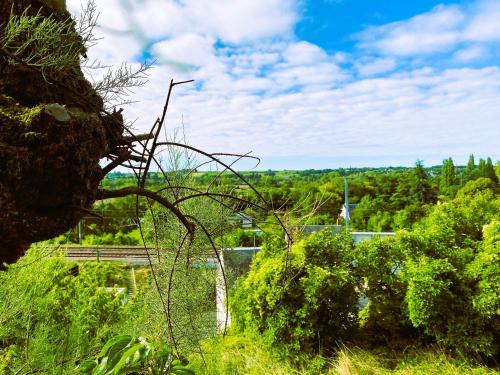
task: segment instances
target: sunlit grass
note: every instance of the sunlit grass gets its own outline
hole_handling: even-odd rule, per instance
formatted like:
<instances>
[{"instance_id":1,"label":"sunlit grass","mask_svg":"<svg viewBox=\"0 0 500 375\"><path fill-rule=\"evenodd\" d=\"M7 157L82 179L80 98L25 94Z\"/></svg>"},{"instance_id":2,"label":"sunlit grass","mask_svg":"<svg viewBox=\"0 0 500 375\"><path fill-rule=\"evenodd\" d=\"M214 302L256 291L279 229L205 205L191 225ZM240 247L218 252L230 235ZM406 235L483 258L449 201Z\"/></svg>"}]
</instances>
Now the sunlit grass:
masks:
<instances>
[{"instance_id":1,"label":"sunlit grass","mask_svg":"<svg viewBox=\"0 0 500 375\"><path fill-rule=\"evenodd\" d=\"M191 360L197 368L197 374L216 375L214 374L277 375L384 375L388 374L401 375L419 375L500 374L500 371L453 358L441 350L435 348L423 349L411 349L403 353L393 352L369 351L364 349L343 347L331 359L318 356L301 355L285 360L280 357L257 342L241 336L229 336L225 338L216 338L206 341L203 346L204 351L204 363L201 356L194 356Z\"/></svg>"}]
</instances>

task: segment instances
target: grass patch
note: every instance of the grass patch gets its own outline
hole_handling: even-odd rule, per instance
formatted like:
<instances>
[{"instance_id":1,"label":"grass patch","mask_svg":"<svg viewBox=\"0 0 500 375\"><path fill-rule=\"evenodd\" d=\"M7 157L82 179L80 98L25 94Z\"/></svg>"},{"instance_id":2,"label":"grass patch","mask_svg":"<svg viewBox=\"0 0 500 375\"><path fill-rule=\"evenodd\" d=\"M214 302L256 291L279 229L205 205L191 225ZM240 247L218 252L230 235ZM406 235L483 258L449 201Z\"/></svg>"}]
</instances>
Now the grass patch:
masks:
<instances>
[{"instance_id":1,"label":"grass patch","mask_svg":"<svg viewBox=\"0 0 500 375\"><path fill-rule=\"evenodd\" d=\"M320 374L331 375L384 375L388 374L403 375L446 375L469 374L480 375L485 374L500 374L500 371L451 357L443 351L435 348L425 349L409 349L405 353L374 351L370 351L358 348L344 348L340 350L331 358L301 354L289 359L283 359L278 354L265 349L260 343L240 335L229 335L224 338L218 337L205 341L202 346L204 354L191 356L190 360L195 367L197 374L214 375L219 374L244 375L316 375Z\"/></svg>"}]
</instances>

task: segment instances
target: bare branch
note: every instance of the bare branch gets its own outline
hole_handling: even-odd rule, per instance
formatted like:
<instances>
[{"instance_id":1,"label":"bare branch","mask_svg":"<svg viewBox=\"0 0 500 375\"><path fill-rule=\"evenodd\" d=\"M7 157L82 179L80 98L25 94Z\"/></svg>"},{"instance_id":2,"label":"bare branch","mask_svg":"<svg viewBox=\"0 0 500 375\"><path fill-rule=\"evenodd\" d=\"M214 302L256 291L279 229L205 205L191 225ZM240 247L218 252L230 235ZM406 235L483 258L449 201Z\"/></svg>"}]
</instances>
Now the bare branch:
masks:
<instances>
[{"instance_id":1,"label":"bare branch","mask_svg":"<svg viewBox=\"0 0 500 375\"><path fill-rule=\"evenodd\" d=\"M103 199L116 198L128 196L132 195L141 196L147 197L160 204L172 212L179 220L184 226L190 235L193 236L195 231L195 227L193 223L189 221L185 215L174 205L166 199L160 195L156 193L142 188L136 187L129 187L116 190L111 190L99 189L97 195L98 199Z\"/></svg>"},{"instance_id":2,"label":"bare branch","mask_svg":"<svg viewBox=\"0 0 500 375\"><path fill-rule=\"evenodd\" d=\"M149 140L154 138L153 134L149 133L144 133L146 134L140 134L132 136L124 136L121 141L120 139L121 144L129 144L134 142L138 142L146 140Z\"/></svg>"},{"instance_id":3,"label":"bare branch","mask_svg":"<svg viewBox=\"0 0 500 375\"><path fill-rule=\"evenodd\" d=\"M157 124L157 126L151 149L149 152L148 159L145 170L149 170L149 168L151 161L154 156L155 149L159 145L158 140L162 127L163 126L168 108L173 87L177 85L194 82L194 80L183 81L179 82L174 82L173 79L170 82L169 88L167 96L161 117L157 120L153 126L153 129ZM145 184L147 176L147 173L144 173L140 182L140 187L143 188Z\"/></svg>"},{"instance_id":4,"label":"bare branch","mask_svg":"<svg viewBox=\"0 0 500 375\"><path fill-rule=\"evenodd\" d=\"M239 173L230 166L219 159L197 148L184 144L173 142L162 142L157 144L157 146L163 145L167 145L180 147L188 149L205 156L211 159L224 167L235 175L242 181L264 202L268 204L267 200L264 197L260 192ZM286 227L282 221L273 210L273 214L289 238L291 239L290 232L289 234Z\"/></svg>"}]
</instances>

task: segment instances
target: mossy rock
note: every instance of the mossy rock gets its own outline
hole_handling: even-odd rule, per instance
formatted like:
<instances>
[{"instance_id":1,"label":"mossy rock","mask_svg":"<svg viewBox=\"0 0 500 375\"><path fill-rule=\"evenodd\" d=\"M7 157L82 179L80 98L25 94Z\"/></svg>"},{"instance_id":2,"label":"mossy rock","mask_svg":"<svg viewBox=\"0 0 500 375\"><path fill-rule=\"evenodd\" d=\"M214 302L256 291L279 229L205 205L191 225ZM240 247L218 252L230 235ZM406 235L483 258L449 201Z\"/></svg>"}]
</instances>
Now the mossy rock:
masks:
<instances>
[{"instance_id":1,"label":"mossy rock","mask_svg":"<svg viewBox=\"0 0 500 375\"><path fill-rule=\"evenodd\" d=\"M34 68L20 64L13 64L0 49L0 172L0 234L0 269L2 263L16 261L31 243L51 238L64 233L76 225L87 209L91 207L96 197L99 184L104 176L99 161L120 147L116 140L123 130L123 118L104 114L103 101L83 75L78 64L58 73L57 77L47 76ZM55 10L44 0L5 0L0 3L0 25L5 25L11 14L18 15L26 11L32 16L38 12L44 16L64 20L70 16L64 8ZM0 35L5 32L4 26L0 26ZM82 43L81 50L86 50Z\"/></svg>"}]
</instances>

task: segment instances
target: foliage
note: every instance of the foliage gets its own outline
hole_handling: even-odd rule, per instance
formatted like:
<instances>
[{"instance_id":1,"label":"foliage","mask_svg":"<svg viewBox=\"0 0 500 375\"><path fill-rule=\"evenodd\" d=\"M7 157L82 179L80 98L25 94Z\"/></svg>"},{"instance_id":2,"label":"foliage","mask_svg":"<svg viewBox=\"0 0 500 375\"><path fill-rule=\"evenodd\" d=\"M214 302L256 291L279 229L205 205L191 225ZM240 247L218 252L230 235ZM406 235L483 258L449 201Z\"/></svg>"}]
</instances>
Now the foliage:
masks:
<instances>
[{"instance_id":1,"label":"foliage","mask_svg":"<svg viewBox=\"0 0 500 375\"><path fill-rule=\"evenodd\" d=\"M76 369L79 373L92 375L123 374L135 374L139 372L154 375L173 374L186 375L194 373L182 360L176 359L170 347L164 343L158 343L154 344L141 337L136 338L129 335L122 335L111 338L104 346L97 356L95 360L83 360Z\"/></svg>"},{"instance_id":2,"label":"foliage","mask_svg":"<svg viewBox=\"0 0 500 375\"><path fill-rule=\"evenodd\" d=\"M401 231L396 237L366 241L354 247L345 236L333 237L323 231L302 239L288 252L279 242L266 243L256 258L247 277L238 282L232 304L233 319L238 330L254 337L261 336L266 344L283 353L311 352L335 347L335 343L347 339L360 345L382 345L386 347L399 347L410 344L436 342L465 356L479 357L499 354L499 324L500 302L498 264L500 199L496 196L495 186L488 177L470 181L458 191L455 198L441 204L428 207L429 213L409 231Z\"/></svg>"},{"instance_id":3,"label":"foliage","mask_svg":"<svg viewBox=\"0 0 500 375\"><path fill-rule=\"evenodd\" d=\"M483 234L484 238L473 261L467 265L467 271L474 283L475 292L472 298L472 302L474 309L485 323L484 334L492 336L492 341L495 346L492 351L496 353L500 352L500 273L500 221L494 221L483 228Z\"/></svg>"},{"instance_id":4,"label":"foliage","mask_svg":"<svg viewBox=\"0 0 500 375\"><path fill-rule=\"evenodd\" d=\"M301 374L316 375L322 372L327 364L327 360L319 356L314 356L303 353L298 353L294 356L293 361L282 358L266 348L262 343L260 339L237 334L231 333L225 336L216 336L202 342L202 354L193 355L190 360L197 374L215 375L224 374L251 374L255 375L260 374L288 375L295 374Z\"/></svg>"},{"instance_id":5,"label":"foliage","mask_svg":"<svg viewBox=\"0 0 500 375\"><path fill-rule=\"evenodd\" d=\"M197 374L206 375L232 374L237 375L266 375L270 374L279 375L357 375L361 374L386 375L406 375L410 374L423 375L489 374L498 373L488 368L460 359L454 358L441 349L433 347L425 349L420 349L408 346L405 351L395 351L384 348L368 350L355 347L344 347L329 357L299 353L291 360L276 356L265 347L259 340L251 339L245 336L231 334L223 338L218 336L203 343L204 354L193 356L190 360Z\"/></svg>"},{"instance_id":6,"label":"foliage","mask_svg":"<svg viewBox=\"0 0 500 375\"><path fill-rule=\"evenodd\" d=\"M225 236L223 245L228 248L241 247L253 247L262 245L262 238L259 234L252 230L246 230L241 228L237 228L228 234L230 235Z\"/></svg>"},{"instance_id":7,"label":"foliage","mask_svg":"<svg viewBox=\"0 0 500 375\"><path fill-rule=\"evenodd\" d=\"M412 194L414 199L422 204L431 203L435 202L435 191L431 185L428 174L425 170L421 161L417 161L413 170L410 181L411 189Z\"/></svg>"},{"instance_id":8,"label":"foliage","mask_svg":"<svg viewBox=\"0 0 500 375\"><path fill-rule=\"evenodd\" d=\"M47 374L71 373L75 361L87 356L113 332L113 327L118 323L125 308L124 301L125 296L112 287L119 286L126 286L126 278L120 265L105 263L82 263L78 265L64 261L63 254L47 257L47 249L34 247L28 252L27 256L0 274L0 347L11 353L7 373L18 371L21 367Z\"/></svg>"},{"instance_id":9,"label":"foliage","mask_svg":"<svg viewBox=\"0 0 500 375\"><path fill-rule=\"evenodd\" d=\"M169 183L173 186L184 186L178 190L172 190L164 193L165 197L171 200L181 200L179 207L184 213L195 220L200 227L192 237L188 237L182 229L177 218L168 210L157 205L149 207L141 226L147 242L152 245L152 256L155 260L151 269L153 288L145 293L143 300L148 307L147 314L140 313L140 318L136 320L142 336L147 334L168 343L179 353L187 354L199 350L199 342L216 333L217 328L216 313L216 289L218 258L219 253L215 253L213 246L226 233L229 226L226 219L230 211L225 205L225 201L219 202L204 196L199 196L184 200L180 199L191 194L191 169L183 166L184 162L189 163L189 157L185 158L174 150L169 150L171 165L163 169L171 171Z\"/></svg>"},{"instance_id":10,"label":"foliage","mask_svg":"<svg viewBox=\"0 0 500 375\"><path fill-rule=\"evenodd\" d=\"M391 374L396 375L404 375L408 374L423 375L440 375L471 374L491 374L491 370L486 367L473 364L463 360L458 360L450 356L445 352L436 348L432 348L423 350L413 349L406 350L405 352L369 351L356 348L345 348L338 353L328 374L344 375L367 374L387 375Z\"/></svg>"},{"instance_id":11,"label":"foliage","mask_svg":"<svg viewBox=\"0 0 500 375\"><path fill-rule=\"evenodd\" d=\"M491 260L494 268L497 238L493 235L484 233L483 229L485 225L497 219L500 211L500 201L491 189L492 185L490 179L479 179L467 183L458 193L453 201L436 206L426 219L422 221L414 231L401 236L402 249L407 255L403 276L407 284L406 300L408 316L415 327L420 327L440 343L449 346L466 355L497 353L498 340L495 336L498 314L483 308L499 305L500 297L491 293L492 283L497 281L493 268L477 269L485 259Z\"/></svg>"},{"instance_id":12,"label":"foliage","mask_svg":"<svg viewBox=\"0 0 500 375\"><path fill-rule=\"evenodd\" d=\"M500 310L500 300L498 297L500 294L500 221L494 221L483 228L484 239L474 260L468 266L468 272L477 280L479 280L478 286L478 292L474 299L474 305L483 315L491 317L499 314Z\"/></svg>"},{"instance_id":13,"label":"foliage","mask_svg":"<svg viewBox=\"0 0 500 375\"><path fill-rule=\"evenodd\" d=\"M27 11L18 16L14 15L10 18L0 39L0 49L9 56L11 65L20 63L41 69L43 73L60 72L78 65L80 61L80 55L86 53L82 46L82 37L74 27L74 21L70 19L59 21L52 17L44 17L40 12L33 16L29 16ZM89 35L92 31L92 27L87 27Z\"/></svg>"},{"instance_id":14,"label":"foliage","mask_svg":"<svg viewBox=\"0 0 500 375\"><path fill-rule=\"evenodd\" d=\"M291 219L307 217L307 224L332 224L338 221L344 197L343 174L348 174L350 202L358 205L352 214L350 226L353 230L366 231L392 231L410 228L427 215L438 197L440 202L445 202L454 198L457 192L467 182L483 177L489 178L494 184L497 179L493 177L495 169L487 158L484 164L487 175L481 176L476 164L471 166L471 178L464 177L465 167L455 165L452 158L443 160L443 165L424 168L421 163L413 168L364 168L344 170L329 170L240 172L246 180L253 184L262 194L272 200L274 206L283 209ZM104 216L103 220L86 217L82 226L84 235L91 234L101 236L121 230L125 233L138 224L135 207L135 199L110 200L95 206L95 210ZM257 203L257 198L250 189L242 188L236 178L226 173L198 172L191 177L190 182L194 188L204 191L216 175L220 191L228 191L236 187L235 194L241 198ZM105 188L117 189L134 184L132 175L114 171L102 182ZM253 240L239 232L229 236L232 244L244 243L253 245ZM161 188L162 176L158 173L148 173L148 185ZM143 217L147 209L146 200L139 199L139 220ZM237 209L252 212L251 207L243 205Z\"/></svg>"},{"instance_id":15,"label":"foliage","mask_svg":"<svg viewBox=\"0 0 500 375\"><path fill-rule=\"evenodd\" d=\"M464 176L465 182L467 182L473 180L478 177L477 171L476 168L474 155L471 154L469 157L468 162L466 166L466 168L464 172Z\"/></svg>"},{"instance_id":16,"label":"foliage","mask_svg":"<svg viewBox=\"0 0 500 375\"><path fill-rule=\"evenodd\" d=\"M279 344L287 354L302 352L313 352L334 347L351 335L356 324L356 306L357 300L355 292L356 283L350 254L353 246L350 236L333 236L328 230L314 234L295 244L290 251L279 247L277 243L268 244L256 257L249 274L240 283L232 300L233 317L236 328L253 336L261 335L269 347Z\"/></svg>"},{"instance_id":17,"label":"foliage","mask_svg":"<svg viewBox=\"0 0 500 375\"><path fill-rule=\"evenodd\" d=\"M406 258L400 247L397 239L388 237L382 239L376 237L369 241L363 241L353 249L356 276L361 280L358 289L360 293L359 320L361 331L361 340L370 345L382 345L388 347L399 347L410 342L416 343L419 335L412 325L407 316L404 305L404 301L406 290L406 283L401 272L404 267Z\"/></svg>"},{"instance_id":18,"label":"foliage","mask_svg":"<svg viewBox=\"0 0 500 375\"><path fill-rule=\"evenodd\" d=\"M123 233L120 229L116 234L108 233L99 236L92 234L85 236L82 241L82 245L100 246L105 245L117 245L134 246L141 245L142 241L139 231L135 230L128 233Z\"/></svg>"},{"instance_id":19,"label":"foliage","mask_svg":"<svg viewBox=\"0 0 500 375\"><path fill-rule=\"evenodd\" d=\"M439 184L439 190L441 194L448 196L454 196L454 194L458 188L458 179L453 161L451 157L444 160L442 166L441 174Z\"/></svg>"},{"instance_id":20,"label":"foliage","mask_svg":"<svg viewBox=\"0 0 500 375\"><path fill-rule=\"evenodd\" d=\"M484 177L489 178L492 182L497 184L499 183L499 179L497 175L496 174L495 169L493 165L492 159L489 156L486 161L484 172L484 176L481 177Z\"/></svg>"}]
</instances>

